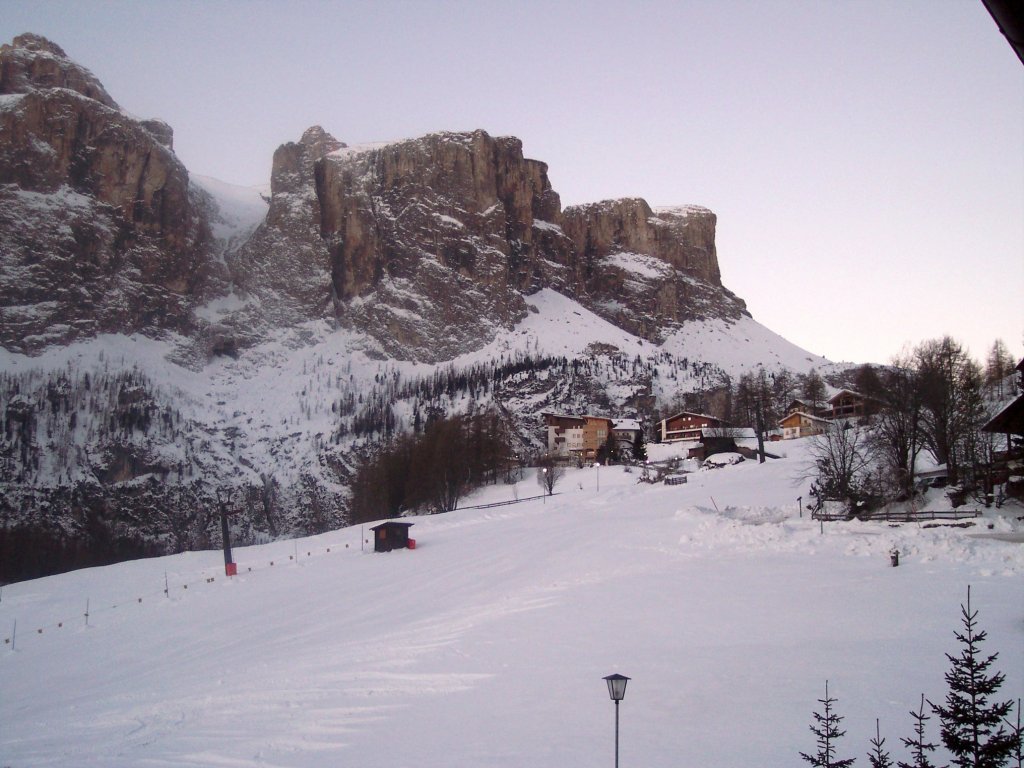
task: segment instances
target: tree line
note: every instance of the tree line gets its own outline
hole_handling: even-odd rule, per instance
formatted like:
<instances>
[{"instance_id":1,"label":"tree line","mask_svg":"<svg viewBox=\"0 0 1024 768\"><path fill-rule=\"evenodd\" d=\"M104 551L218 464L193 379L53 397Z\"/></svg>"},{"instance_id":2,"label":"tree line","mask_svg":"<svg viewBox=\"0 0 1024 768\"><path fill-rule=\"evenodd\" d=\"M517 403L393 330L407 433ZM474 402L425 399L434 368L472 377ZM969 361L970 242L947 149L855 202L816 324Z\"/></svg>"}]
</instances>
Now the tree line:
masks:
<instances>
[{"instance_id":1,"label":"tree line","mask_svg":"<svg viewBox=\"0 0 1024 768\"><path fill-rule=\"evenodd\" d=\"M1014 366L1002 342L995 343L984 370L958 342L948 337L926 341L893 359L889 366L862 375L860 393L872 399L876 412L864 430L853 429L851 424L836 420L816 441L813 451L817 475L814 493L819 499L838 499L860 506L883 501L909 500L915 492L915 467L920 454L928 452L937 464L946 466L948 483L963 494L992 491L993 478L991 471L994 455L1001 437L979 431L1003 398L1011 394L1007 379Z\"/></svg>"},{"instance_id":2,"label":"tree line","mask_svg":"<svg viewBox=\"0 0 1024 768\"><path fill-rule=\"evenodd\" d=\"M395 436L359 464L353 479L350 522L354 524L415 513L435 513L453 510L468 492L487 483L494 483L518 470L518 460L511 452L510 431L501 416L492 410L481 413L446 417L437 415L427 421L422 432Z\"/></svg>"}]
</instances>

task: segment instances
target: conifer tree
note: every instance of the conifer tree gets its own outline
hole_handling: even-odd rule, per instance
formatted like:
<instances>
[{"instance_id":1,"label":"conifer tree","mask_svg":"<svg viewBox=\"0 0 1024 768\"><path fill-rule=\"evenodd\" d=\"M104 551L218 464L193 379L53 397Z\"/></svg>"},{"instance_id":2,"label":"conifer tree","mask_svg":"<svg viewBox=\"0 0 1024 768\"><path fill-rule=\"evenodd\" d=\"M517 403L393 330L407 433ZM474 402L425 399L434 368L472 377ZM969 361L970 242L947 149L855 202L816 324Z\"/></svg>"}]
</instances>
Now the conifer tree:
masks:
<instances>
[{"instance_id":1,"label":"conifer tree","mask_svg":"<svg viewBox=\"0 0 1024 768\"><path fill-rule=\"evenodd\" d=\"M1005 728L1004 720L1013 710L1013 701L993 702L989 701L1004 682L1005 675L999 671L989 672L997 657L997 653L985 657L979 647L988 634L977 628L977 611L972 611L970 603L970 587L966 604L961 606L964 631L954 633L962 648L959 656L945 654L951 665L945 676L949 689L943 706L929 702L934 713L940 718L942 742L953 756L953 763L960 768L998 768L1007 764L1019 740L1018 736Z\"/></svg>"},{"instance_id":2,"label":"conifer tree","mask_svg":"<svg viewBox=\"0 0 1024 768\"><path fill-rule=\"evenodd\" d=\"M816 712L812 713L816 722L810 726L811 731L815 734L818 751L814 756L801 752L799 756L816 768L846 768L854 763L854 758L842 759L837 759L835 742L847 732L839 730L839 724L843 718L833 712L832 706L837 700L830 697L828 691L828 683L826 680L825 698L817 701L823 706L824 714Z\"/></svg>"},{"instance_id":3,"label":"conifer tree","mask_svg":"<svg viewBox=\"0 0 1024 768\"><path fill-rule=\"evenodd\" d=\"M642 429L637 435L633 445L633 458L639 463L644 463L647 459L647 449Z\"/></svg>"},{"instance_id":4,"label":"conifer tree","mask_svg":"<svg viewBox=\"0 0 1024 768\"><path fill-rule=\"evenodd\" d=\"M1016 723L1007 722L1016 740L1011 756L1010 764L1016 766L1016 768L1024 768L1024 729L1022 729L1021 714L1021 700L1018 698L1016 706Z\"/></svg>"},{"instance_id":5,"label":"conifer tree","mask_svg":"<svg viewBox=\"0 0 1024 768\"><path fill-rule=\"evenodd\" d=\"M931 719L925 712L925 699L922 693L919 711L910 710L910 714L914 721L914 738L901 738L903 745L911 750L912 762L908 763L901 761L897 762L897 768L937 768L931 761L928 754L935 751L936 745L925 740L926 722Z\"/></svg>"},{"instance_id":6,"label":"conifer tree","mask_svg":"<svg viewBox=\"0 0 1024 768\"><path fill-rule=\"evenodd\" d=\"M885 747L885 739L880 736L880 730L879 721L876 717L876 737L870 741L872 748L871 752L868 753L868 757L871 768L892 768L893 763L889 754Z\"/></svg>"}]
</instances>

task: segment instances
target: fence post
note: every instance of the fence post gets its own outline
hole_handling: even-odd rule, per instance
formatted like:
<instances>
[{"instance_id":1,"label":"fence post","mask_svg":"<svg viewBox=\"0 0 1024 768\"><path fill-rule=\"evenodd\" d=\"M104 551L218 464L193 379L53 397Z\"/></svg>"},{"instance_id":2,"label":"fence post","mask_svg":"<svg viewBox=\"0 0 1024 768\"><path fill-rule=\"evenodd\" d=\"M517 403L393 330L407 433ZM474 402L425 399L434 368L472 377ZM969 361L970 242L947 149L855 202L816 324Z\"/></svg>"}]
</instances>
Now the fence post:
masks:
<instances>
[{"instance_id":1,"label":"fence post","mask_svg":"<svg viewBox=\"0 0 1024 768\"><path fill-rule=\"evenodd\" d=\"M85 619L85 626L88 627L89 625L89 605L90 601L87 597L87 603L85 613L84 615Z\"/></svg>"}]
</instances>

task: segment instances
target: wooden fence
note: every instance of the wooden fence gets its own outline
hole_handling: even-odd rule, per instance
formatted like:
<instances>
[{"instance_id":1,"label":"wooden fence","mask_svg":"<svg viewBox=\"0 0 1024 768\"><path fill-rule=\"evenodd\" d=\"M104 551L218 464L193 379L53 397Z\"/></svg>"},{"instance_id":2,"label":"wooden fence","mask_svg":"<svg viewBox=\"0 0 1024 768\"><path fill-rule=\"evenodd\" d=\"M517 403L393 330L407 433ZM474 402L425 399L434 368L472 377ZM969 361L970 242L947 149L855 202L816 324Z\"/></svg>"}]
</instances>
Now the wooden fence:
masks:
<instances>
[{"instance_id":1,"label":"wooden fence","mask_svg":"<svg viewBox=\"0 0 1024 768\"><path fill-rule=\"evenodd\" d=\"M955 521L980 517L982 511L975 509L965 510L919 510L898 512L889 510L880 510L855 514L851 516L847 513L830 513L819 511L812 512L812 519L826 521L836 521L856 519L863 521L905 522L944 521Z\"/></svg>"}]
</instances>

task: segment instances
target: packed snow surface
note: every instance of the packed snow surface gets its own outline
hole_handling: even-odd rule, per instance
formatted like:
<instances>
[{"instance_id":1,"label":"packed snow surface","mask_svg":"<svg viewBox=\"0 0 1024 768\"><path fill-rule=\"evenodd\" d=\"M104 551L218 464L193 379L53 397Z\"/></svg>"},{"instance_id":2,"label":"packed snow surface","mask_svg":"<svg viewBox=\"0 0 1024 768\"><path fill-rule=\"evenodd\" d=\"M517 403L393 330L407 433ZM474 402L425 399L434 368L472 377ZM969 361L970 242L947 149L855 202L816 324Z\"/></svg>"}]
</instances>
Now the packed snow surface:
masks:
<instances>
[{"instance_id":1,"label":"packed snow surface","mask_svg":"<svg viewBox=\"0 0 1024 768\"><path fill-rule=\"evenodd\" d=\"M197 552L86 570L5 586L0 594L0 637L14 641L0 646L0 764L7 766L345 766L378 767L524 766L567 768L613 764L614 712L601 677L616 672L631 678L620 712L622 766L793 766L800 751L815 751L809 725L827 680L846 731L837 756L865 758L877 716L894 756L905 759L898 737L911 735L910 708L945 695L944 673L969 584L989 652L999 652L1006 700L1024 693L1024 550L1019 507L989 510L969 528L851 522L818 524L806 516L808 458L803 440L774 445L785 457L760 465L750 461L690 474L685 486L638 484L639 471L610 467L569 470L546 499L532 476L481 490L453 513L409 520L418 547L379 555L370 552L368 526L235 550L239 576L227 580L220 551ZM901 553L899 568L889 566L893 548ZM468 507L520 499L516 505Z\"/></svg>"}]
</instances>

